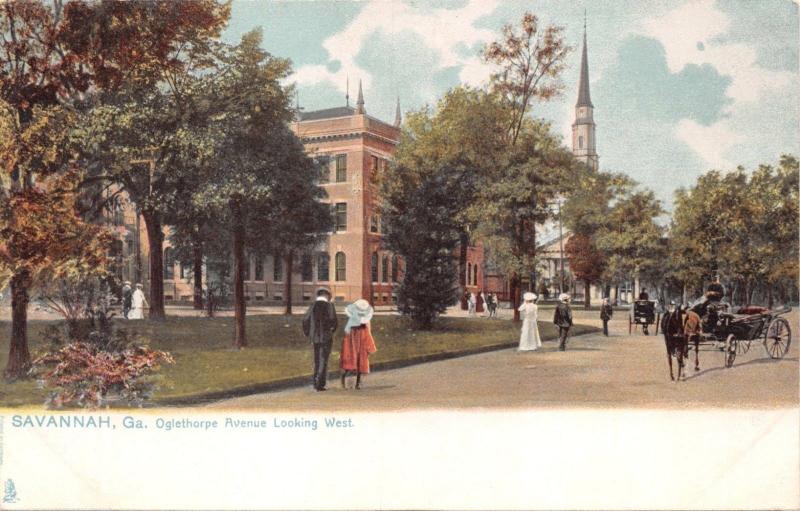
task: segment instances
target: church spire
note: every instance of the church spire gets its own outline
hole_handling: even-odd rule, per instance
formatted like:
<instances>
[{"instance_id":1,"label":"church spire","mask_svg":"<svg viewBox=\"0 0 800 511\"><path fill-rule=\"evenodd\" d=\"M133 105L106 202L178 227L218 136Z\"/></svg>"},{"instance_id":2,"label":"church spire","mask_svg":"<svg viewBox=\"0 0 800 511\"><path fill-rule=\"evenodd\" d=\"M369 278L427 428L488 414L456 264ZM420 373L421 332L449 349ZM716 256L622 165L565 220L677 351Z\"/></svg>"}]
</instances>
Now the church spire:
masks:
<instances>
[{"instance_id":1,"label":"church spire","mask_svg":"<svg viewBox=\"0 0 800 511\"><path fill-rule=\"evenodd\" d=\"M579 92L576 107L586 106L593 107L590 96L588 63L587 48L586 23L586 16L584 19L584 25L583 44L581 62L579 85Z\"/></svg>"},{"instance_id":2,"label":"church spire","mask_svg":"<svg viewBox=\"0 0 800 511\"><path fill-rule=\"evenodd\" d=\"M396 115L394 125L398 127L401 125L402 121L402 116L401 112L399 95L397 96L396 111Z\"/></svg>"},{"instance_id":3,"label":"church spire","mask_svg":"<svg viewBox=\"0 0 800 511\"><path fill-rule=\"evenodd\" d=\"M365 114L366 112L364 106L364 100L363 96L361 80L359 80L359 85L356 114Z\"/></svg>"}]
</instances>

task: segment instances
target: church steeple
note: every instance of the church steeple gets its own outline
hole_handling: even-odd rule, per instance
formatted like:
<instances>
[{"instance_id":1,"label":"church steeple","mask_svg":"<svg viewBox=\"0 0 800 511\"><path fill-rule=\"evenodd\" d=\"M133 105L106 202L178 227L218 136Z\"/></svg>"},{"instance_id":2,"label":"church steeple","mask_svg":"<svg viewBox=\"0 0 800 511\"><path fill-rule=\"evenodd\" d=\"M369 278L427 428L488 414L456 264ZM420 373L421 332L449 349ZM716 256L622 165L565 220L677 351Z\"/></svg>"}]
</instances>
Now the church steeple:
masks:
<instances>
[{"instance_id":1,"label":"church steeple","mask_svg":"<svg viewBox=\"0 0 800 511\"><path fill-rule=\"evenodd\" d=\"M396 111L396 115L394 124L397 128L401 125L402 121L402 117L400 105L399 95L397 96Z\"/></svg>"},{"instance_id":2,"label":"church steeple","mask_svg":"<svg viewBox=\"0 0 800 511\"><path fill-rule=\"evenodd\" d=\"M574 156L593 170L598 170L599 166L598 156L596 150L595 124L593 118L593 106L590 95L588 60L588 51L586 25L585 17L580 73L578 88L578 96L575 108L575 120L572 126L572 148Z\"/></svg>"},{"instance_id":3,"label":"church steeple","mask_svg":"<svg viewBox=\"0 0 800 511\"><path fill-rule=\"evenodd\" d=\"M364 114L366 113L364 105L364 100L363 96L361 80L359 80L359 86L357 103L356 114Z\"/></svg>"}]
</instances>

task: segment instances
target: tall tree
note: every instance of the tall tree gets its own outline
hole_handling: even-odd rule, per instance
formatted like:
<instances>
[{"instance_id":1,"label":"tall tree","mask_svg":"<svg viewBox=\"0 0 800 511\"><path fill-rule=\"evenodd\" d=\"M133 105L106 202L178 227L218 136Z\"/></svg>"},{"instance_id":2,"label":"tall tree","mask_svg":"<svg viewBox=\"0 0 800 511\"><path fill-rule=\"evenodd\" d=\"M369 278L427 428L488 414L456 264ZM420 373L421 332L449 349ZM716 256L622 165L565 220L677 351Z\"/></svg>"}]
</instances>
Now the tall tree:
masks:
<instances>
[{"instance_id":1,"label":"tall tree","mask_svg":"<svg viewBox=\"0 0 800 511\"><path fill-rule=\"evenodd\" d=\"M585 286L584 291L584 308L589 310L590 304L590 287L602 277L605 267L605 259L604 255L596 246L592 238L588 236L580 234L575 234L568 239L564 247L568 257L570 268L576 278L583 281Z\"/></svg>"},{"instance_id":2,"label":"tall tree","mask_svg":"<svg viewBox=\"0 0 800 511\"><path fill-rule=\"evenodd\" d=\"M465 195L469 193L468 186L462 176L473 171L464 165L454 166L441 166L436 173L428 173L418 180L403 180L386 195L382 206L383 216L384 242L386 247L401 257L405 265L404 275L399 288L398 301L404 314L410 315L416 327L422 329L431 329L436 318L457 300L456 260L452 254L460 239L460 226L455 219ZM389 171L396 176L407 175L406 169L395 167Z\"/></svg>"},{"instance_id":3,"label":"tall tree","mask_svg":"<svg viewBox=\"0 0 800 511\"><path fill-rule=\"evenodd\" d=\"M285 211L275 206L283 203L287 184L308 176L306 169L314 169L304 151L302 144L287 126L294 114L291 105L292 90L281 85L291 71L289 61L274 57L261 49L262 35L259 30L244 34L239 45L230 49L223 58L225 65L218 76L208 75L207 80L209 101L213 100L219 107L218 114L211 119L217 142L214 146L217 171L208 177L195 199L198 206L225 213L232 236L235 323L234 346L241 348L246 346L244 285L245 251L248 241L272 234L271 225L278 220L277 214ZM300 172L301 177L291 176L296 170Z\"/></svg>"}]
</instances>

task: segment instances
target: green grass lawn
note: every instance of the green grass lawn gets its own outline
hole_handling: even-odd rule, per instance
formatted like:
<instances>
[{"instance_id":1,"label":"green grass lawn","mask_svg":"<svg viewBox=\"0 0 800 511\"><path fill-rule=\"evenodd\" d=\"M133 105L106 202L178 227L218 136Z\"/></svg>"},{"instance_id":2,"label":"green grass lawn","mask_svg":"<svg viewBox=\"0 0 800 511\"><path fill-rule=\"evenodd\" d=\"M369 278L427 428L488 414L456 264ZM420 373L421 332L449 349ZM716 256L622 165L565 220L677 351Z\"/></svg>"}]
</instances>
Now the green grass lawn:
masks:
<instances>
[{"instance_id":1,"label":"green grass lawn","mask_svg":"<svg viewBox=\"0 0 800 511\"><path fill-rule=\"evenodd\" d=\"M120 321L120 325L157 349L168 351L173 355L176 364L162 365L154 400L171 399L227 390L309 375L313 365L311 344L302 336L301 316L260 315L247 317L248 346L243 350L231 349L234 318L169 317L165 322L138 321L132 322ZM442 318L436 329L424 332L412 332L404 318L393 316L374 316L372 326L378 351L370 357L371 363L394 362L426 355L455 352L517 341L519 334L518 327L506 320ZM44 402L46 391L37 387L36 381L28 381L0 384L0 406L37 405ZM29 326L30 345L34 356L44 348L43 333L49 322L31 322ZM6 363L10 322L0 322L0 339L5 340L0 357L0 366L4 367ZM338 342L342 338L345 319L341 316L330 364L331 371L338 369ZM540 321L540 332L545 340L557 337L554 325ZM595 330L590 326L575 325L573 335Z\"/></svg>"}]
</instances>

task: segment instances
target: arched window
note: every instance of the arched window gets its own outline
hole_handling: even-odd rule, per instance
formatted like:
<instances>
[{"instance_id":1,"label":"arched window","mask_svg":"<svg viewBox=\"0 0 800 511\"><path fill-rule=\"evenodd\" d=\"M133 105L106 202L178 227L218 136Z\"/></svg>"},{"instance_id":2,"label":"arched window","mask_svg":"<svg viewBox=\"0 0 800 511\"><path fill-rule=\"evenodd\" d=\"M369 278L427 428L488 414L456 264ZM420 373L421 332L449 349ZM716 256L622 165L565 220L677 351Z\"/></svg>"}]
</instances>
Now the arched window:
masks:
<instances>
[{"instance_id":1,"label":"arched window","mask_svg":"<svg viewBox=\"0 0 800 511\"><path fill-rule=\"evenodd\" d=\"M335 281L346 281L346 255L342 252L338 252L335 256Z\"/></svg>"},{"instance_id":2,"label":"arched window","mask_svg":"<svg viewBox=\"0 0 800 511\"><path fill-rule=\"evenodd\" d=\"M467 286L472 284L471 280L472 270L472 265L468 261L467 265L466 282Z\"/></svg>"},{"instance_id":3,"label":"arched window","mask_svg":"<svg viewBox=\"0 0 800 511\"><path fill-rule=\"evenodd\" d=\"M317 256L317 280L323 282L329 281L329 268L330 258L329 254L324 252L320 252Z\"/></svg>"},{"instance_id":4,"label":"arched window","mask_svg":"<svg viewBox=\"0 0 800 511\"><path fill-rule=\"evenodd\" d=\"M392 258L391 280L395 283L398 282L399 263L397 255L393 255Z\"/></svg>"},{"instance_id":5,"label":"arched window","mask_svg":"<svg viewBox=\"0 0 800 511\"><path fill-rule=\"evenodd\" d=\"M478 265L473 265L473 285L477 285L478 281Z\"/></svg>"},{"instance_id":6,"label":"arched window","mask_svg":"<svg viewBox=\"0 0 800 511\"><path fill-rule=\"evenodd\" d=\"M174 251L170 248L166 248L164 251L163 263L164 269L164 280L174 280Z\"/></svg>"},{"instance_id":7,"label":"arched window","mask_svg":"<svg viewBox=\"0 0 800 511\"><path fill-rule=\"evenodd\" d=\"M584 145L584 140L583 136L579 136L579 149L583 149Z\"/></svg>"},{"instance_id":8,"label":"arched window","mask_svg":"<svg viewBox=\"0 0 800 511\"><path fill-rule=\"evenodd\" d=\"M379 282L378 267L378 252L373 252L371 259L371 282Z\"/></svg>"},{"instance_id":9,"label":"arched window","mask_svg":"<svg viewBox=\"0 0 800 511\"><path fill-rule=\"evenodd\" d=\"M186 280L190 279L192 275L193 271L193 267L182 262L180 262L180 275L181 279Z\"/></svg>"},{"instance_id":10,"label":"arched window","mask_svg":"<svg viewBox=\"0 0 800 511\"><path fill-rule=\"evenodd\" d=\"M283 279L283 261L281 255L273 255L273 282L281 282Z\"/></svg>"},{"instance_id":11,"label":"arched window","mask_svg":"<svg viewBox=\"0 0 800 511\"><path fill-rule=\"evenodd\" d=\"M385 283L389 282L389 257L385 254L382 259L381 272L381 281Z\"/></svg>"}]
</instances>

